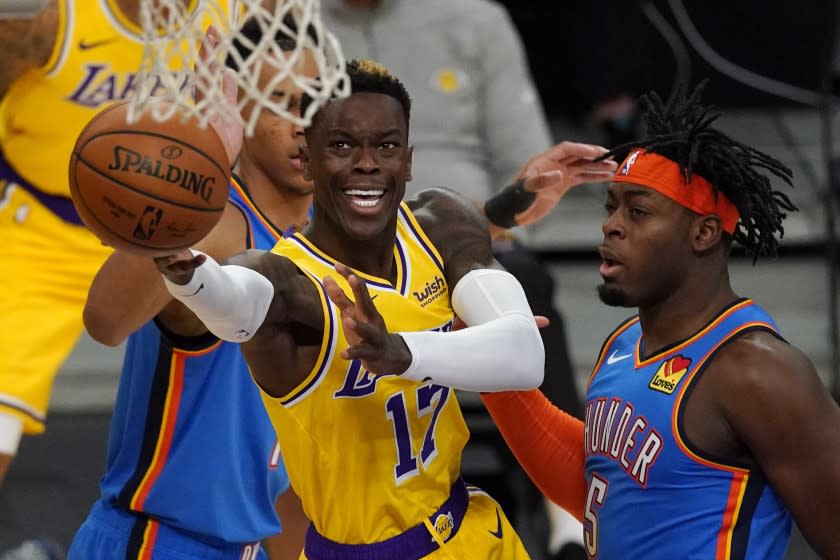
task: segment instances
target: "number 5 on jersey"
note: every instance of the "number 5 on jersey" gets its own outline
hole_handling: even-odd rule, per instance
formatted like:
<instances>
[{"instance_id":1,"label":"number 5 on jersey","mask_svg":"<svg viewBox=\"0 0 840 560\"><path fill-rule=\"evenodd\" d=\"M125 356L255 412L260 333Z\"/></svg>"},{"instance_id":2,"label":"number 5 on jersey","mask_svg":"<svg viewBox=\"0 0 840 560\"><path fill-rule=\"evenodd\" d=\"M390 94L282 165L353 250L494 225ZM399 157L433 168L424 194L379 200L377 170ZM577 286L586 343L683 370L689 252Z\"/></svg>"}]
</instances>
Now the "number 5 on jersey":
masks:
<instances>
[{"instance_id":1,"label":"number 5 on jersey","mask_svg":"<svg viewBox=\"0 0 840 560\"><path fill-rule=\"evenodd\" d=\"M592 474L588 489L584 513L584 540L587 552L590 557L596 557L598 553L599 530L598 515L595 509L603 506L606 497L608 486L608 482L593 472Z\"/></svg>"}]
</instances>

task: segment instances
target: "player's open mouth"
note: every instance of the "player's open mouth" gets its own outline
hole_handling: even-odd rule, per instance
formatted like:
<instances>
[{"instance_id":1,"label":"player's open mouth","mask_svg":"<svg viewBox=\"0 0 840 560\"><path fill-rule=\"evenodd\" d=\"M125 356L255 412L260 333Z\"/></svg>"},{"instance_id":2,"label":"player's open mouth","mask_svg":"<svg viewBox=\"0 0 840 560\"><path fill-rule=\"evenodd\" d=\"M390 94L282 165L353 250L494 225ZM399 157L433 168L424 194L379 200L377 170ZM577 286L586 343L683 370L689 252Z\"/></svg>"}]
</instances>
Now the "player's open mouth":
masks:
<instances>
[{"instance_id":1,"label":"player's open mouth","mask_svg":"<svg viewBox=\"0 0 840 560\"><path fill-rule=\"evenodd\" d=\"M622 264L611 251L603 246L599 247L599 253L602 259L602 262L599 269L599 273L604 279L608 279L617 275L623 266Z\"/></svg>"},{"instance_id":2,"label":"player's open mouth","mask_svg":"<svg viewBox=\"0 0 840 560\"><path fill-rule=\"evenodd\" d=\"M381 189L347 189L349 190L342 191L352 204L360 208L371 209L376 207L384 197L385 191Z\"/></svg>"},{"instance_id":3,"label":"player's open mouth","mask_svg":"<svg viewBox=\"0 0 840 560\"><path fill-rule=\"evenodd\" d=\"M602 259L602 263L599 269L599 272L602 277L606 279L616 276L622 267L621 263L609 258Z\"/></svg>"}]
</instances>

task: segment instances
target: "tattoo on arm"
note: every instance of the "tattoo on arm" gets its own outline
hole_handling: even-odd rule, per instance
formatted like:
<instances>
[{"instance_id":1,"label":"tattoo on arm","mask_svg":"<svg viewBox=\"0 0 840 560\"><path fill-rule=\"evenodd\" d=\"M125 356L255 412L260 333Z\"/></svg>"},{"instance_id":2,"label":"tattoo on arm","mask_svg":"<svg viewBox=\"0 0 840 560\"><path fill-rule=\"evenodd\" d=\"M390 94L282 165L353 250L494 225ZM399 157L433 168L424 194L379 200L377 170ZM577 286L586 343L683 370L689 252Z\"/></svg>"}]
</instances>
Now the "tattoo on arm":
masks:
<instances>
[{"instance_id":1,"label":"tattoo on arm","mask_svg":"<svg viewBox=\"0 0 840 560\"><path fill-rule=\"evenodd\" d=\"M445 264L446 281L452 287L468 272L477 268L499 268L493 256L487 220L475 204L451 190L442 188L425 190L408 203L427 235L441 254Z\"/></svg>"}]
</instances>

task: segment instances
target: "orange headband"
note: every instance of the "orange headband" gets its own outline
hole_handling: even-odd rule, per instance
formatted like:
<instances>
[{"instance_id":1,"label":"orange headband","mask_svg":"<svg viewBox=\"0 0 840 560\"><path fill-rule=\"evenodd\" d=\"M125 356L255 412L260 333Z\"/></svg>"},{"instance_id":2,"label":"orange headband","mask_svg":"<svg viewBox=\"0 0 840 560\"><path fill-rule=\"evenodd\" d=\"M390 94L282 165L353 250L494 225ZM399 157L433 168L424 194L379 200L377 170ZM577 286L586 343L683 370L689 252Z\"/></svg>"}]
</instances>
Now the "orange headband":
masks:
<instances>
[{"instance_id":1,"label":"orange headband","mask_svg":"<svg viewBox=\"0 0 840 560\"><path fill-rule=\"evenodd\" d=\"M715 215L720 218L724 229L729 235L733 234L739 219L739 212L729 199L719 191L716 197L710 182L695 174L687 183L679 165L666 157L637 148L626 158L613 178L613 182L623 182L635 184L653 189L681 205L701 215Z\"/></svg>"}]
</instances>

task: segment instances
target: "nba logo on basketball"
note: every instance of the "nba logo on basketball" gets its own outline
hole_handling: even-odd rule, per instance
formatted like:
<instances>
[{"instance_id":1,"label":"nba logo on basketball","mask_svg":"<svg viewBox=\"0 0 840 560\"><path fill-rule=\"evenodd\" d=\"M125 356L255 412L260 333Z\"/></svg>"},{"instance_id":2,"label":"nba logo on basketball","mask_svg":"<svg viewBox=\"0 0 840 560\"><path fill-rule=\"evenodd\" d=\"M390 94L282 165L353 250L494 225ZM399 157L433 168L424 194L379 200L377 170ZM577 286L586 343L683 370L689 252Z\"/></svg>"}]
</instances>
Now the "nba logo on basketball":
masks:
<instances>
[{"instance_id":1,"label":"nba logo on basketball","mask_svg":"<svg viewBox=\"0 0 840 560\"><path fill-rule=\"evenodd\" d=\"M133 235L136 239L147 240L151 238L161 220L163 214L163 210L152 206L147 206L143 214L137 224L133 233Z\"/></svg>"},{"instance_id":2,"label":"nba logo on basketball","mask_svg":"<svg viewBox=\"0 0 840 560\"><path fill-rule=\"evenodd\" d=\"M692 360L681 355L677 355L663 363L658 369L650 383L648 388L668 394L672 394L682 378L686 374Z\"/></svg>"},{"instance_id":3,"label":"nba logo on basketball","mask_svg":"<svg viewBox=\"0 0 840 560\"><path fill-rule=\"evenodd\" d=\"M621 170L619 172L620 175L627 175L641 152L640 150L636 150L627 158L622 166Z\"/></svg>"}]
</instances>

